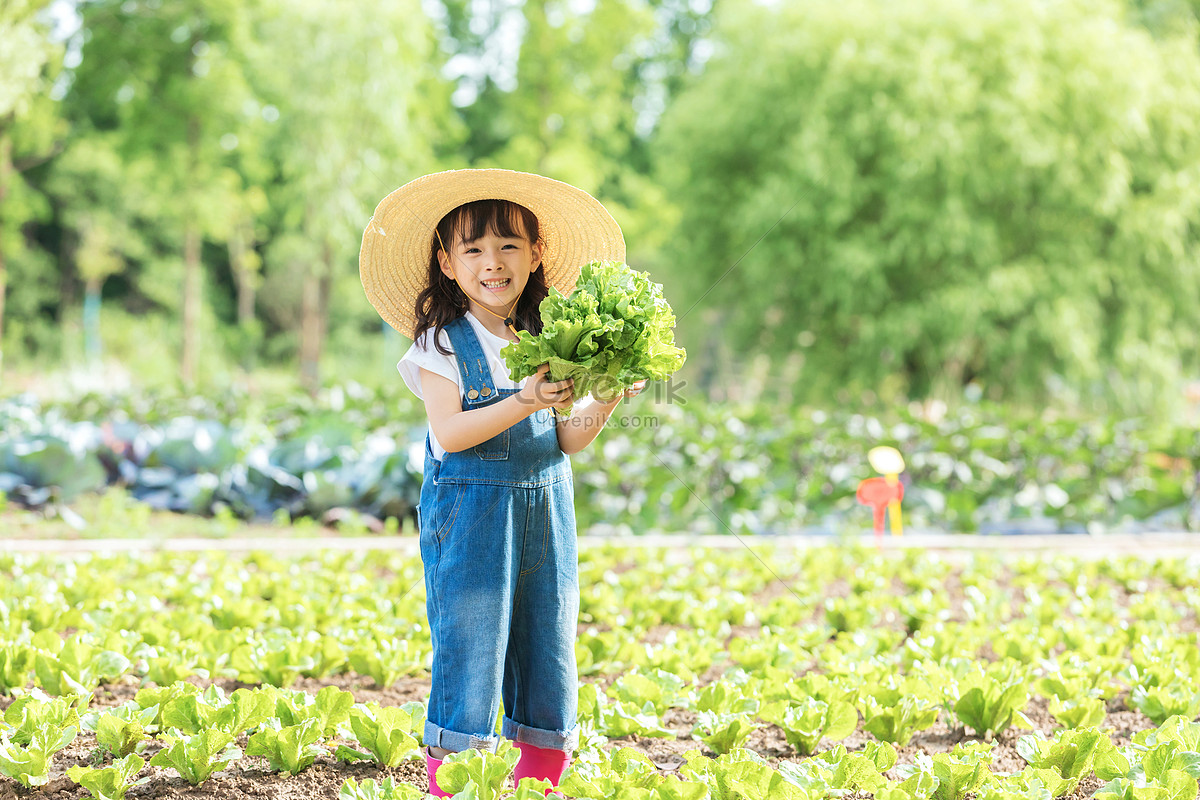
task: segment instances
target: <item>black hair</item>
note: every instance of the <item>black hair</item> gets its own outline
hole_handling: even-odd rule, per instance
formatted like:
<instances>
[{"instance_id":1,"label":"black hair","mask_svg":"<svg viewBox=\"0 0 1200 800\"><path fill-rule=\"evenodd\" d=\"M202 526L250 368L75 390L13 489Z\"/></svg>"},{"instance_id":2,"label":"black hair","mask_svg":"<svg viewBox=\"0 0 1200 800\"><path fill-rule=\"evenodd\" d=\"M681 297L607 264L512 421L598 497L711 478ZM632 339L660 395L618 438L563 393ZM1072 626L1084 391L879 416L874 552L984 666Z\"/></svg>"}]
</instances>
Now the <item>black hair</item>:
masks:
<instances>
[{"instance_id":1,"label":"black hair","mask_svg":"<svg viewBox=\"0 0 1200 800\"><path fill-rule=\"evenodd\" d=\"M442 355L451 355L450 351L443 348L440 338L444 327L465 314L469 308L468 298L458 284L443 273L438 256L443 241L452 250L455 241L474 241L489 233L504 238L524 238L534 245L541 240L537 217L524 206L505 200L480 200L458 206L440 220L431 239L427 285L416 297L416 319L414 339L430 328L434 328L434 346ZM538 335L542 328L539 305L549 292L544 265L540 264L531 273L513 312L514 327Z\"/></svg>"}]
</instances>

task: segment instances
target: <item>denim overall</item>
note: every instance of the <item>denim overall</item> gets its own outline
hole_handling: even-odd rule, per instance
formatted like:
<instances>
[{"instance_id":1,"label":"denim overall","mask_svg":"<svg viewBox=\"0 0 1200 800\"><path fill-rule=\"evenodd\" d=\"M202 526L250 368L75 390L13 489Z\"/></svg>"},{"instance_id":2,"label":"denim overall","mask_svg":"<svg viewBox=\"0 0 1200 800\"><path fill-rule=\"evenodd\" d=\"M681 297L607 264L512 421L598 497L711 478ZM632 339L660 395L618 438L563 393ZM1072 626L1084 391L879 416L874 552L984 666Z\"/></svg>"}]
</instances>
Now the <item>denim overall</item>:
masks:
<instances>
[{"instance_id":1,"label":"denim overall","mask_svg":"<svg viewBox=\"0 0 1200 800\"><path fill-rule=\"evenodd\" d=\"M472 748L496 751L495 722L503 699L502 736L541 748L571 751L577 747L577 672L574 651L579 602L575 517L570 462L557 443L554 414L543 408L481 445L434 459L427 439L419 515L420 538L433 650L432 683L423 743L456 752ZM464 317L445 327L457 358L463 385L462 409L467 412L499 401L518 390L496 390L478 338Z\"/></svg>"}]
</instances>

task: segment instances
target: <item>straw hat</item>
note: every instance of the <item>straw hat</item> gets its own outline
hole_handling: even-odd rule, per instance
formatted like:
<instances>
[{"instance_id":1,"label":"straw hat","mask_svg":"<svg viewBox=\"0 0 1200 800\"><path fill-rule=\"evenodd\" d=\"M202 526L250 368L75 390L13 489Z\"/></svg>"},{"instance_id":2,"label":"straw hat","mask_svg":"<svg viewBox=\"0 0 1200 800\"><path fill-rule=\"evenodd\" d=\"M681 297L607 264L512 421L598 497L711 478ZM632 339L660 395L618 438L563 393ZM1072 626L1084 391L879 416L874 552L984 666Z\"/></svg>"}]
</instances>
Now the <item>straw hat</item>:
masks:
<instances>
[{"instance_id":1,"label":"straw hat","mask_svg":"<svg viewBox=\"0 0 1200 800\"><path fill-rule=\"evenodd\" d=\"M413 339L417 295L426 287L430 254L437 223L454 208L469 202L488 199L508 200L526 207L537 217L545 249L542 261L547 283L565 294L572 292L583 264L596 260L625 261L625 246L620 228L601 203L582 190L555 180L532 174L499 169L467 169L436 173L418 178L393 191L380 202L365 229L360 252L360 277L368 299L385 321L402 334Z\"/></svg>"}]
</instances>

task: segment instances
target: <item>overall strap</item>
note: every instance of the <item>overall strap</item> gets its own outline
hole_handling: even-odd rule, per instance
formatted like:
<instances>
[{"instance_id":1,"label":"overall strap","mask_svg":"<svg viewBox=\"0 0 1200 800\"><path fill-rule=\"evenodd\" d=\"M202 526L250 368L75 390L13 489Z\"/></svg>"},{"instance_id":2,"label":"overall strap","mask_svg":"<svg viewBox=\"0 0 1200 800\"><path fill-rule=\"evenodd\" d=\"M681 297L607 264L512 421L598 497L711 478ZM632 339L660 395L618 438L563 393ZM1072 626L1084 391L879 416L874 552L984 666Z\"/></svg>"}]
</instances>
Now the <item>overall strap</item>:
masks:
<instances>
[{"instance_id":1,"label":"overall strap","mask_svg":"<svg viewBox=\"0 0 1200 800\"><path fill-rule=\"evenodd\" d=\"M497 393L484 352L478 338L469 321L463 316L446 325L444 329L448 335L457 359L462 380L462 387L464 410L494 402Z\"/></svg>"}]
</instances>

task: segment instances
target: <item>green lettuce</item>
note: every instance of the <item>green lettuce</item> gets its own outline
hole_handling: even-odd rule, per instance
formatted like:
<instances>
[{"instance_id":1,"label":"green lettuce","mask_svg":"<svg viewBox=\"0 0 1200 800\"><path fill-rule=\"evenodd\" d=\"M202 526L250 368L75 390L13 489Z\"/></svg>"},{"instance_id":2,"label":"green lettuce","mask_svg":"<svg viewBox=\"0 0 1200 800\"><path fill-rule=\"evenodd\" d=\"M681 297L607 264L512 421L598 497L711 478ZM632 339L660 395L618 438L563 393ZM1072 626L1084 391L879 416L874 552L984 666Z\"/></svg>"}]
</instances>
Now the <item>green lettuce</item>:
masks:
<instances>
[{"instance_id":1,"label":"green lettuce","mask_svg":"<svg viewBox=\"0 0 1200 800\"><path fill-rule=\"evenodd\" d=\"M687 354L673 342L674 313L662 295L662 286L651 281L647 273L634 271L621 262L593 262L583 266L574 291L567 297L553 287L539 307L544 329L538 337L523 331L518 340L501 351L514 382L535 374L542 364L549 364L551 380L574 379L574 393L577 398L590 394L608 403L640 380L665 380L682 366Z\"/></svg>"}]
</instances>

